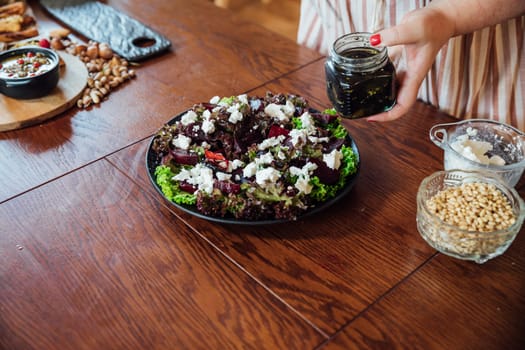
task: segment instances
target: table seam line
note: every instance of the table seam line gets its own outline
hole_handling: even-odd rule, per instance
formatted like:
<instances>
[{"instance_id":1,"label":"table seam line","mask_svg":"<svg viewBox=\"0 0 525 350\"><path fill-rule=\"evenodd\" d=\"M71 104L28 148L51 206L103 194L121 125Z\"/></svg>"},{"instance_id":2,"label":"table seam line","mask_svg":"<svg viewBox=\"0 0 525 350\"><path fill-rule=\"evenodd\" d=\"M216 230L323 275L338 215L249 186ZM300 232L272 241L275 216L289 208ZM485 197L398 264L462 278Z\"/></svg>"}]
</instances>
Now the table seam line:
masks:
<instances>
[{"instance_id":1,"label":"table seam line","mask_svg":"<svg viewBox=\"0 0 525 350\"><path fill-rule=\"evenodd\" d=\"M437 257L440 253L436 251L415 268L406 275L386 291L380 295L352 318L332 334L326 341L322 343L314 349L318 350L325 346L334 339L348 327L371 309L389 295L402 285L408 280L422 268L428 264Z\"/></svg>"}]
</instances>

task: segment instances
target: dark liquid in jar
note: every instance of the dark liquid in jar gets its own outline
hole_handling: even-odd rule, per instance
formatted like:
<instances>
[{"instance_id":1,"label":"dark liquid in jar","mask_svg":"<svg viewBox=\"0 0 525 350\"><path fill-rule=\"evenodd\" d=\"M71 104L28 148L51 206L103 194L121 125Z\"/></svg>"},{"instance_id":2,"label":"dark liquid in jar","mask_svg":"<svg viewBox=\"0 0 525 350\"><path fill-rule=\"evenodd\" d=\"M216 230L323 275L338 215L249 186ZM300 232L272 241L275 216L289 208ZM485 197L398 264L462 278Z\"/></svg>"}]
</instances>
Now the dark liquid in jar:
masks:
<instances>
[{"instance_id":1,"label":"dark liquid in jar","mask_svg":"<svg viewBox=\"0 0 525 350\"><path fill-rule=\"evenodd\" d=\"M387 58L387 62L381 67L375 70L363 72L358 72L336 64L326 66L327 90L328 95L336 110L345 117L353 119L368 116L386 111L392 108L396 100L395 69L391 61ZM355 59L371 57L378 54L378 51L372 48L351 48L338 54L343 57Z\"/></svg>"}]
</instances>

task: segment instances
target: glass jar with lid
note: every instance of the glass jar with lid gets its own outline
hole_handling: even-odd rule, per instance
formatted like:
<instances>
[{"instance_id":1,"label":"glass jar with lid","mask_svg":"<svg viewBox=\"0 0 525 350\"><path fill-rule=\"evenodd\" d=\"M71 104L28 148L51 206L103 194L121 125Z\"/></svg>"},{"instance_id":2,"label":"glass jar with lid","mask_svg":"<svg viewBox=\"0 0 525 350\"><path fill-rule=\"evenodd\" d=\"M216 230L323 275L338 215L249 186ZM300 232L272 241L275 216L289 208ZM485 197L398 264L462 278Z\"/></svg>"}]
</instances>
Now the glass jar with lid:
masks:
<instances>
[{"instance_id":1,"label":"glass jar with lid","mask_svg":"<svg viewBox=\"0 0 525 350\"><path fill-rule=\"evenodd\" d=\"M357 32L345 35L337 39L332 46L325 64L325 68L327 88L327 94L335 109L345 118L354 119L365 117L389 110L393 107L396 101L396 77L395 68L388 56L386 46L372 47L369 40L372 33Z\"/></svg>"}]
</instances>

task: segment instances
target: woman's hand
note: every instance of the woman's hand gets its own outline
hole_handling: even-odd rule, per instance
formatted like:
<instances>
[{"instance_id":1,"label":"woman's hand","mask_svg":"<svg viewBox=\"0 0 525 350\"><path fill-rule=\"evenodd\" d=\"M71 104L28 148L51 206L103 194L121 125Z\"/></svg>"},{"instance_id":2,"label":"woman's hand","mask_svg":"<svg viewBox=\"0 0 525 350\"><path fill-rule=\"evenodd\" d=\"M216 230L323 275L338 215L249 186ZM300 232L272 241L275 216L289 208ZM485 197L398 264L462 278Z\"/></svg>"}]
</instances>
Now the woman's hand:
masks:
<instances>
[{"instance_id":1,"label":"woman's hand","mask_svg":"<svg viewBox=\"0 0 525 350\"><path fill-rule=\"evenodd\" d=\"M434 0L425 7L407 13L399 25L381 31L371 37L371 43L380 44L390 47L394 50L401 46L404 62L404 67L398 71L398 78L399 86L396 105L389 111L369 117L368 121L386 121L396 119L407 113L410 107L415 103L420 85L431 67L439 50L453 36L466 34L482 28L500 23L508 19L525 14L525 0Z\"/></svg>"},{"instance_id":2,"label":"woman's hand","mask_svg":"<svg viewBox=\"0 0 525 350\"><path fill-rule=\"evenodd\" d=\"M432 65L440 48L454 35L455 29L454 22L438 9L428 6L407 13L399 25L380 31L371 37L370 41L373 46L381 44L392 48L391 52L401 49L402 68L398 69L397 74L398 83L397 100L395 106L390 110L367 118L368 121L388 121L396 119L407 113L409 109L416 101L419 88Z\"/></svg>"}]
</instances>

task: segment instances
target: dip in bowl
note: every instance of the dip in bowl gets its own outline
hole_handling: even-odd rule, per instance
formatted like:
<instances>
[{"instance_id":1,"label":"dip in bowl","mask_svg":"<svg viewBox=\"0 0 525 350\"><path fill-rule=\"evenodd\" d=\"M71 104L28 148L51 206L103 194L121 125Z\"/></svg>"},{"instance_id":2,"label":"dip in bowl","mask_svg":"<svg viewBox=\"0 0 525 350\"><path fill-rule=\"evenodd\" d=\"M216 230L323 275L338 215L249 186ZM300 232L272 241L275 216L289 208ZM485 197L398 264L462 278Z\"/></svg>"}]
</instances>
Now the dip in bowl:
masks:
<instances>
[{"instance_id":1,"label":"dip in bowl","mask_svg":"<svg viewBox=\"0 0 525 350\"><path fill-rule=\"evenodd\" d=\"M471 119L453 123L440 124L433 126L430 130L430 138L436 145L444 150L444 169L478 170L494 174L501 177L509 186L514 187L520 179L525 168L525 133L509 125L497 121L482 119Z\"/></svg>"},{"instance_id":2,"label":"dip in bowl","mask_svg":"<svg viewBox=\"0 0 525 350\"><path fill-rule=\"evenodd\" d=\"M57 85L59 78L59 56L52 50L39 47L24 47L7 51L0 54L0 93L13 98L20 99L29 99L42 97L50 93Z\"/></svg>"}]
</instances>

